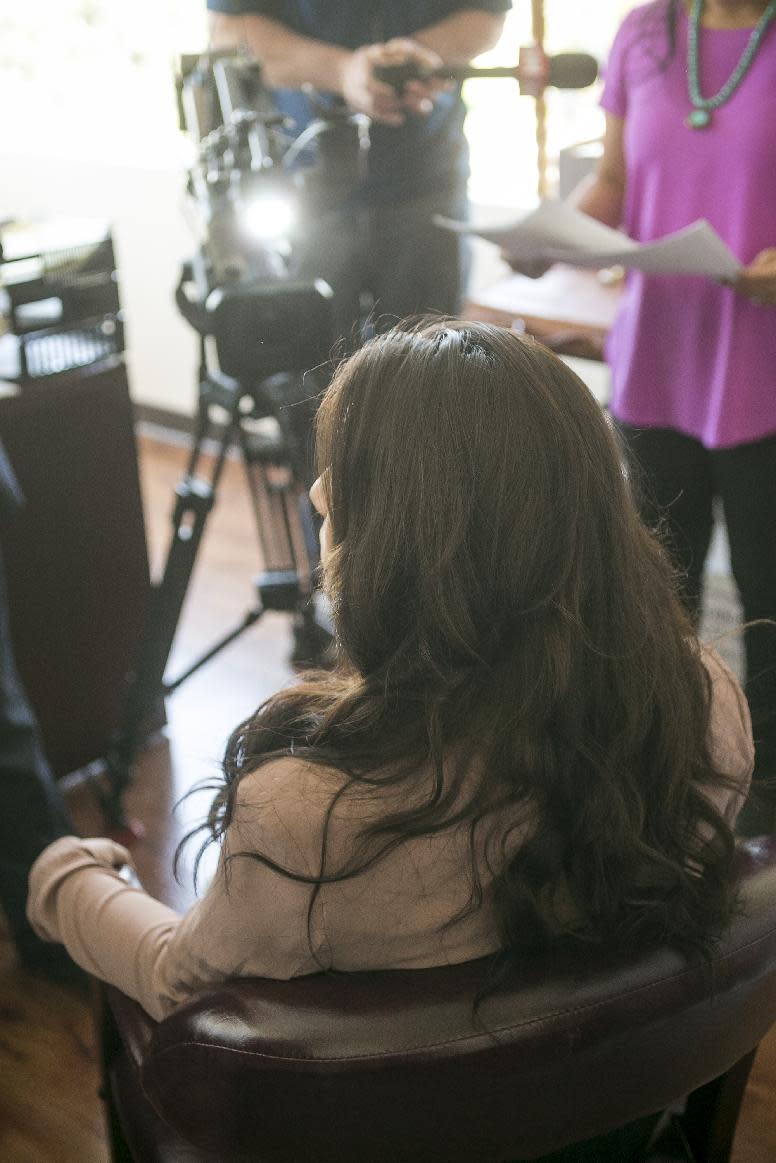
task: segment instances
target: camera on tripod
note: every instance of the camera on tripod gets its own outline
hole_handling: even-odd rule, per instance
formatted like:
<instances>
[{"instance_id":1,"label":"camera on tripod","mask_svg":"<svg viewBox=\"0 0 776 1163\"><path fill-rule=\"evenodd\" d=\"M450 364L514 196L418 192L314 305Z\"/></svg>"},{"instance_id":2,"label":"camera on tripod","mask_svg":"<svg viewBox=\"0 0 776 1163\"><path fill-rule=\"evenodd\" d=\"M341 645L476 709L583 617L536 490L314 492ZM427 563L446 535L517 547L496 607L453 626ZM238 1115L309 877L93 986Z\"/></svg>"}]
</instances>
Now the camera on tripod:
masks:
<instances>
[{"instance_id":1,"label":"camera on tripod","mask_svg":"<svg viewBox=\"0 0 776 1163\"><path fill-rule=\"evenodd\" d=\"M175 294L179 309L198 334L200 355L197 416L187 469L176 490L170 546L160 579L152 588L150 609L135 669L129 677L124 717L107 759L110 788L103 805L114 822L123 823L122 794L129 781L134 757L161 700L270 609L292 617L295 647L292 661L316 664L332 640L314 597L318 552L316 531L307 493L314 474L311 466L312 424L319 394L326 383L310 370L328 366L336 341L332 289L315 271L320 219L347 203L362 175L368 140L363 120L335 102L320 104L320 116L295 138L262 86L259 65L246 56L217 53L182 58L177 84L182 127L191 139L195 154L186 183L197 239L196 252L183 267ZM212 510L225 459L235 447L245 464L264 568L256 579L257 603L238 624L172 681L165 673L207 519Z\"/></svg>"},{"instance_id":2,"label":"camera on tripod","mask_svg":"<svg viewBox=\"0 0 776 1163\"><path fill-rule=\"evenodd\" d=\"M182 126L196 147L196 156L189 172L188 189L200 247L183 273L177 301L183 314L200 333L214 337L220 371L239 380L254 380L281 372L303 372L329 357L334 339L330 289L322 278L303 274L315 268L316 224L324 213L345 203L361 177L368 142L363 121L335 103L319 103L319 116L298 139L290 135L291 125L275 109L262 84L259 64L247 56L213 52L181 59L178 88Z\"/></svg>"}]
</instances>

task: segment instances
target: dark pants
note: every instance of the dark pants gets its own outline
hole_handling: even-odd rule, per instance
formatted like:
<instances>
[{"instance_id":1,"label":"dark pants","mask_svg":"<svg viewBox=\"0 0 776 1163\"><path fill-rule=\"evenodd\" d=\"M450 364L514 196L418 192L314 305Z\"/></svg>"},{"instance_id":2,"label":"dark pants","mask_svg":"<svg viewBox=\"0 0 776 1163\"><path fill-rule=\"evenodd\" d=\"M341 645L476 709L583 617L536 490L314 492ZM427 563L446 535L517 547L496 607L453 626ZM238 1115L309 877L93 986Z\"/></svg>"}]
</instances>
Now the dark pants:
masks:
<instances>
[{"instance_id":1,"label":"dark pants","mask_svg":"<svg viewBox=\"0 0 776 1163\"><path fill-rule=\"evenodd\" d=\"M374 208L371 213L367 280L373 299L376 318L381 321L381 330L406 317L431 312L454 316L461 312L468 269L468 248L461 236L436 226L433 221L435 213L458 220L466 219L468 211L465 188L459 185L408 202Z\"/></svg>"},{"instance_id":2,"label":"dark pants","mask_svg":"<svg viewBox=\"0 0 776 1163\"><path fill-rule=\"evenodd\" d=\"M12 648L4 573L0 562L0 902L7 916L20 956L24 959L37 958L40 943L25 919L28 873L33 862L45 846L62 835L72 834L74 830L51 774L43 751L37 723L17 674Z\"/></svg>"},{"instance_id":3,"label":"dark pants","mask_svg":"<svg viewBox=\"0 0 776 1163\"><path fill-rule=\"evenodd\" d=\"M323 278L333 289L333 354L342 356L356 349L371 332L386 330L404 318L430 313L455 316L461 312L469 266L468 244L460 235L439 228L432 220L436 214L459 220L467 218L468 208L465 182L459 179L428 194L390 204L322 212L316 220L313 231L299 249L297 276ZM308 372L300 382L281 376L267 389L295 456L295 471L308 488L317 474L313 461L313 423L319 400L328 385L330 368Z\"/></svg>"},{"instance_id":4,"label":"dark pants","mask_svg":"<svg viewBox=\"0 0 776 1163\"><path fill-rule=\"evenodd\" d=\"M437 214L458 219L467 217L465 182L458 181L416 198L354 210L335 210L321 215L303 249L299 274L324 278L334 290L334 332L345 341L345 351L357 347L361 339L359 324L365 309L371 311L372 323L380 331L406 317L431 312L454 315L461 311L467 272L468 247L462 237L435 225L432 218Z\"/></svg>"},{"instance_id":5,"label":"dark pants","mask_svg":"<svg viewBox=\"0 0 776 1163\"><path fill-rule=\"evenodd\" d=\"M619 424L628 452L636 498L645 521L651 528L663 523L666 544L683 579L683 597L697 621L702 597L703 571L713 528L713 503L716 497L721 501L730 547L731 568L743 608L744 620L776 619L776 436L727 449L707 450L696 440L669 429L641 429ZM776 777L776 625L759 625L745 629L746 691L752 715L757 757L754 777L761 780Z\"/></svg>"}]
</instances>

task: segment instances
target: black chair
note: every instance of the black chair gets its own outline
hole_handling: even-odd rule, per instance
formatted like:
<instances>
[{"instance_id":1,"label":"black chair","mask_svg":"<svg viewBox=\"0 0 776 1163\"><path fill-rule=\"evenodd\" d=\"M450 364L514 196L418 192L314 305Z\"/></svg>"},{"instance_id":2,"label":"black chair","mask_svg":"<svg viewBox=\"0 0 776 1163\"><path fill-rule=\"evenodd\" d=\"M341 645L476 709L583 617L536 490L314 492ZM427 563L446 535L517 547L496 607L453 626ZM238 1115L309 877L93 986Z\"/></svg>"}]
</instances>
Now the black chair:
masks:
<instances>
[{"instance_id":1,"label":"black chair","mask_svg":"<svg viewBox=\"0 0 776 1163\"><path fill-rule=\"evenodd\" d=\"M328 974L285 982L241 979L202 994L156 1025L136 1004L110 987L104 991L103 1043L105 1083L114 1161L170 1162L251 1160L257 1163L482 1163L509 1160L559 1160L694 1159L699 1163L728 1160L739 1107L757 1045L776 1019L776 841L760 840L741 846L738 871L744 907L715 953L711 968L690 967L667 949L639 957L557 956L526 961L474 1017L471 1003L487 972L488 960L431 970ZM640 1145L649 1135L663 1111L646 1152Z\"/></svg>"}]
</instances>

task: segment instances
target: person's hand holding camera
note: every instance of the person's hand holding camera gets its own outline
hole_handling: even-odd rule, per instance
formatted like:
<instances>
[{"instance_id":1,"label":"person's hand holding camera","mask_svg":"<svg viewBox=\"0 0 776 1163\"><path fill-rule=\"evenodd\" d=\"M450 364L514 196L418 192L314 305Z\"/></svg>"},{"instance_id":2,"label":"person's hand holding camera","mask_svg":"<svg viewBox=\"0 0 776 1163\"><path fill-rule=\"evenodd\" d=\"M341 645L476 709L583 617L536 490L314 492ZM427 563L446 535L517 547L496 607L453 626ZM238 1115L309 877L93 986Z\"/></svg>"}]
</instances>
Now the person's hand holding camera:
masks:
<instances>
[{"instance_id":1,"label":"person's hand holding camera","mask_svg":"<svg viewBox=\"0 0 776 1163\"><path fill-rule=\"evenodd\" d=\"M378 68L412 64L420 74L429 73L443 65L437 53L409 39L395 39L386 43L365 46L352 52L344 61L341 69L340 86L343 97L351 108L387 125L398 126L404 123L408 114L428 115L433 107L434 97L447 83L434 78L410 80L399 90L376 75Z\"/></svg>"}]
</instances>

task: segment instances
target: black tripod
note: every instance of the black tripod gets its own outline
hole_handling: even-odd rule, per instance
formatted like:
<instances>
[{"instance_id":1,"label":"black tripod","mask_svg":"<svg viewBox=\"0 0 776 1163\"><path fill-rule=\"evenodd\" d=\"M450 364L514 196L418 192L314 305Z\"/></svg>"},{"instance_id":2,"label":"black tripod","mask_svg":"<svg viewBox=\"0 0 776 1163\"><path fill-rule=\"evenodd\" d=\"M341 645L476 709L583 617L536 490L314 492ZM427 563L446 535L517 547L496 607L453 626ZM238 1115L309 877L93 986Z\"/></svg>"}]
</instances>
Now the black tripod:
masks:
<instances>
[{"instance_id":1,"label":"black tripod","mask_svg":"<svg viewBox=\"0 0 776 1163\"><path fill-rule=\"evenodd\" d=\"M207 368L208 336L201 332L201 358L198 409L194 436L185 475L177 487L172 519L172 537L160 580L152 587L149 611L135 670L129 675L123 719L106 757L107 787L101 792L102 806L109 821L117 828L126 828L122 799L131 778L134 757L154 722L160 722L160 701L270 610L284 612L293 617L297 655L315 663L332 639L316 619L313 601L315 571L318 561L317 535L307 492L310 474L306 455L315 403L301 374L283 372L249 382ZM257 604L246 612L240 622L173 680L164 677L207 519L213 508L225 461L232 447L237 450L245 469L265 570L256 578ZM214 451L208 475L198 475L206 444Z\"/></svg>"}]
</instances>

